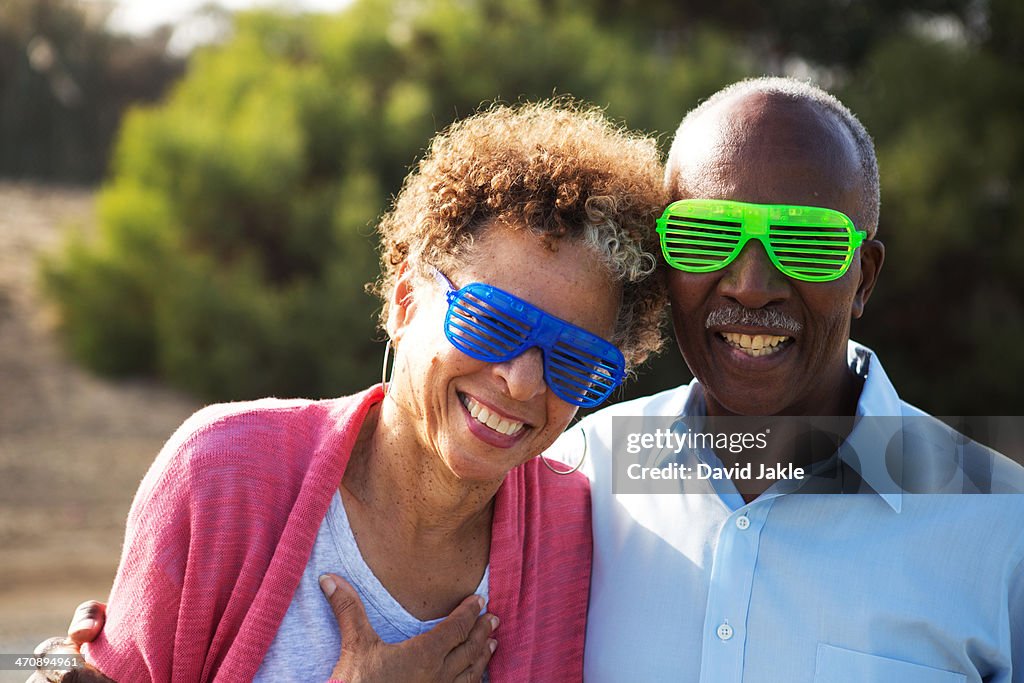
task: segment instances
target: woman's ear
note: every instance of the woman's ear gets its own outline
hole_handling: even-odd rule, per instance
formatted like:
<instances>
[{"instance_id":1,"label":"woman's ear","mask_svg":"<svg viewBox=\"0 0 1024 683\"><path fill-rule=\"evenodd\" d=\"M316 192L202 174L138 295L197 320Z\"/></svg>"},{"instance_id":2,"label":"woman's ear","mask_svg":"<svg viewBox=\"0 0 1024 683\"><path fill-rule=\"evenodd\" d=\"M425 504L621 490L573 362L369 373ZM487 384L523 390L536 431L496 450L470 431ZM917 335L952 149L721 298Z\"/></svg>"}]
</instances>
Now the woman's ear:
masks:
<instances>
[{"instance_id":1,"label":"woman's ear","mask_svg":"<svg viewBox=\"0 0 1024 683\"><path fill-rule=\"evenodd\" d=\"M386 329L389 337L393 343L397 343L410 323L415 312L414 273L408 262L403 262L399 267L398 274L393 288L390 295L388 317L386 323Z\"/></svg>"}]
</instances>

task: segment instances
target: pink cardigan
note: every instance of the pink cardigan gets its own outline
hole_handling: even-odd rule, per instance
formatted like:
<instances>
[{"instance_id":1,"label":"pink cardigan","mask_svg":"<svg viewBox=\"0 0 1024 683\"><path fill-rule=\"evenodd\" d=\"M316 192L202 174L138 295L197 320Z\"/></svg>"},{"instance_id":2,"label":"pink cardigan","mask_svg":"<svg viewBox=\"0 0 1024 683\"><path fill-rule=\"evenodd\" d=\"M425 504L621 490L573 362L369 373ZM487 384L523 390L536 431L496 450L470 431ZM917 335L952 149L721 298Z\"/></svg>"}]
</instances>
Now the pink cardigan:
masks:
<instances>
[{"instance_id":1,"label":"pink cardigan","mask_svg":"<svg viewBox=\"0 0 1024 683\"><path fill-rule=\"evenodd\" d=\"M129 514L123 553L110 596L105 630L98 640L85 648L87 659L121 683L141 681L250 681L257 671L289 605L368 409L383 398L379 385L358 395L325 401L275 400L219 405L200 410L172 436L141 483ZM496 496L490 556L490 611L500 616L499 647L488 666L492 683L528 681L580 681L592 550L589 489L583 476L554 476L535 458L511 471Z\"/></svg>"}]
</instances>

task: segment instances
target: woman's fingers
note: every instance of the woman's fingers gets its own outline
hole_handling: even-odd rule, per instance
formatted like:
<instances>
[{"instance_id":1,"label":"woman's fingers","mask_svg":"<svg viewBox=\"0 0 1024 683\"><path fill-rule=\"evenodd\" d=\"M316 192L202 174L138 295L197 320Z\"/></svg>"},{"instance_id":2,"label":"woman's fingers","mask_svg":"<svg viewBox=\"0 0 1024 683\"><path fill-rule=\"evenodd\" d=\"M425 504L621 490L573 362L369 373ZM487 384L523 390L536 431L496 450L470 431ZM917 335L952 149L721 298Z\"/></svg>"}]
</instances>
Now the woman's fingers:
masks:
<instances>
[{"instance_id":1,"label":"woman's fingers","mask_svg":"<svg viewBox=\"0 0 1024 683\"><path fill-rule=\"evenodd\" d=\"M485 604L482 597L474 594L467 597L439 624L430 631L420 637L434 647L441 658L447 658L450 653L468 640L480 618L480 614Z\"/></svg>"},{"instance_id":2,"label":"woman's fingers","mask_svg":"<svg viewBox=\"0 0 1024 683\"><path fill-rule=\"evenodd\" d=\"M450 651L445 661L445 671L458 674L454 680L458 683L476 683L480 681L490 659L497 647L497 642L492 636L497 628L499 621L495 615L485 614L478 618L467 639L462 643Z\"/></svg>"},{"instance_id":3,"label":"woman's fingers","mask_svg":"<svg viewBox=\"0 0 1024 683\"><path fill-rule=\"evenodd\" d=\"M334 574L326 574L320 577L320 586L328 600L339 626L342 642L342 657L347 650L354 652L367 646L376 644L381 641L369 622L362 602L357 593L347 581Z\"/></svg>"},{"instance_id":4,"label":"woman's fingers","mask_svg":"<svg viewBox=\"0 0 1024 683\"><path fill-rule=\"evenodd\" d=\"M319 579L321 588L327 598L338 624L341 637L341 651L331 675L332 679L373 683L395 680L413 680L407 676L395 675L389 670L397 663L388 656L394 651L381 640L369 622L360 597L347 581L334 574L325 574Z\"/></svg>"}]
</instances>

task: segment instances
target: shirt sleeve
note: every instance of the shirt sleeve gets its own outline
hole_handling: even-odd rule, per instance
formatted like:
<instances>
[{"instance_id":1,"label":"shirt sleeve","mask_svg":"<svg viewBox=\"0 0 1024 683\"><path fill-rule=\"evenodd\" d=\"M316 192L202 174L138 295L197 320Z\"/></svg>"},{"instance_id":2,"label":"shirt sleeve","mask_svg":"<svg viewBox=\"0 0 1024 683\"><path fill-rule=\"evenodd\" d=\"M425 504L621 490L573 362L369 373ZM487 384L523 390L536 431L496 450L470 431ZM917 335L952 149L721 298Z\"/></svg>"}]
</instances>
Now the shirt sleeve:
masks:
<instances>
[{"instance_id":1,"label":"shirt sleeve","mask_svg":"<svg viewBox=\"0 0 1024 683\"><path fill-rule=\"evenodd\" d=\"M1012 675L1011 679L1012 683L1024 683L1024 559L1017 566L1011 575L1011 582L1009 596L1010 638Z\"/></svg>"}]
</instances>

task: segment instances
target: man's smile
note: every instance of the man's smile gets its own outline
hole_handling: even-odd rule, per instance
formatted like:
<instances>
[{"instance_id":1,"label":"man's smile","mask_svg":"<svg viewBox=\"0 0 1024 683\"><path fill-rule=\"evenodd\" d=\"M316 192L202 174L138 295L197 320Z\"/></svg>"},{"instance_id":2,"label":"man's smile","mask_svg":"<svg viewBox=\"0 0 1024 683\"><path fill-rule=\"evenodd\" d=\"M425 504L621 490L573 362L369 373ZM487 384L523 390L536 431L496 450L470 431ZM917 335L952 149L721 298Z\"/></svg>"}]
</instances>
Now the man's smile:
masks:
<instances>
[{"instance_id":1,"label":"man's smile","mask_svg":"<svg viewBox=\"0 0 1024 683\"><path fill-rule=\"evenodd\" d=\"M714 356L711 365L723 379L727 376L740 383L732 390L744 392L750 391L756 384L763 390L762 382L766 379L762 373L775 371L788 362L796 348L795 338L766 331L757 332L748 329L743 331L731 330L708 330L710 350Z\"/></svg>"},{"instance_id":2,"label":"man's smile","mask_svg":"<svg viewBox=\"0 0 1024 683\"><path fill-rule=\"evenodd\" d=\"M732 332L720 332L719 336L731 346L743 352L752 357L758 357L771 355L780 352L792 341L792 337L767 334L755 334L751 335Z\"/></svg>"}]
</instances>

